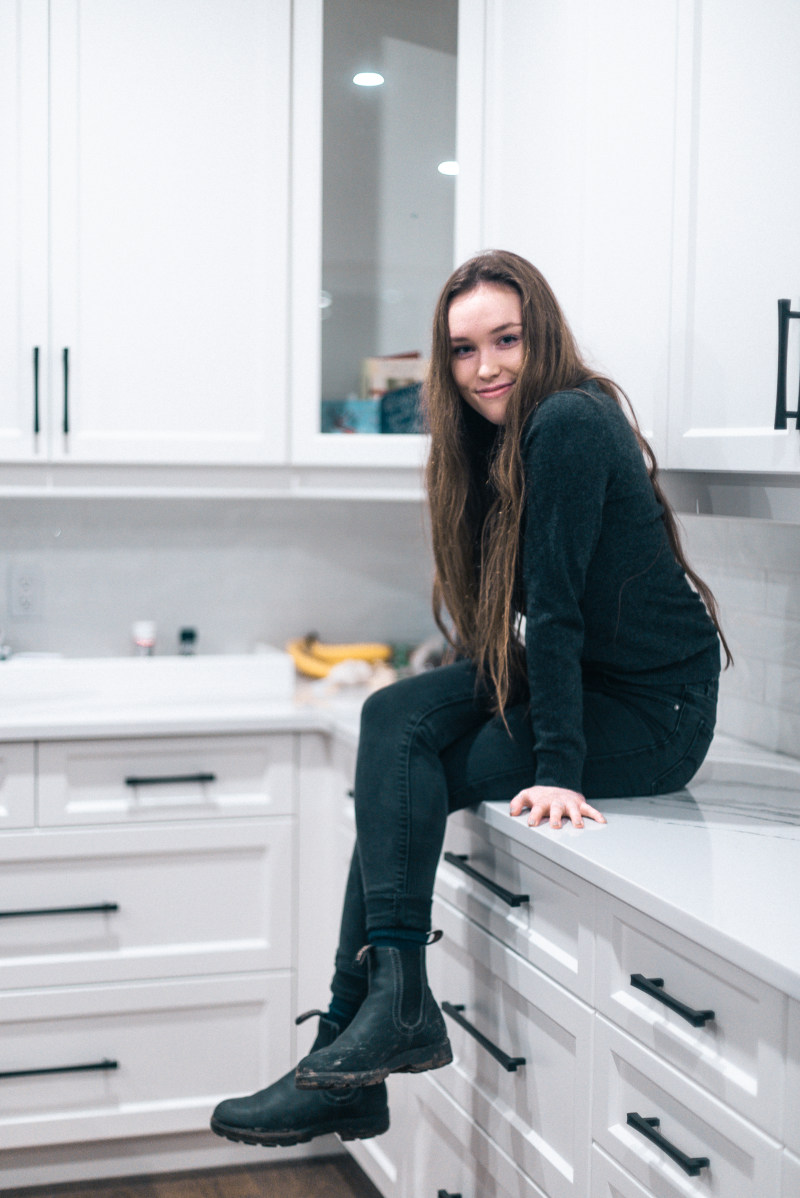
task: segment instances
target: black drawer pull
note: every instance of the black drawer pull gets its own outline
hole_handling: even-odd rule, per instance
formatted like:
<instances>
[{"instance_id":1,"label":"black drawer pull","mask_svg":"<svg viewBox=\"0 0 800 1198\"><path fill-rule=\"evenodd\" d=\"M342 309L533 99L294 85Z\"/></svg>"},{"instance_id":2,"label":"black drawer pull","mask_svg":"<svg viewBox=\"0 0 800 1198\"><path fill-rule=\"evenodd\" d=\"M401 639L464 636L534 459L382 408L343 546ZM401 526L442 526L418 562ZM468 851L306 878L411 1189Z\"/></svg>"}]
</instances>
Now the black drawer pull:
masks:
<instances>
[{"instance_id":1,"label":"black drawer pull","mask_svg":"<svg viewBox=\"0 0 800 1198\"><path fill-rule=\"evenodd\" d=\"M633 1111L627 1115L627 1124L633 1128L654 1144L672 1159L690 1176L698 1176L701 1169L710 1167L709 1157L689 1157L659 1133L660 1119L656 1118L646 1118Z\"/></svg>"},{"instance_id":2,"label":"black drawer pull","mask_svg":"<svg viewBox=\"0 0 800 1198\"><path fill-rule=\"evenodd\" d=\"M118 911L120 906L116 903L102 903L93 905L37 909L27 909L0 911L0 918L15 918L35 916L48 916L93 913L108 913Z\"/></svg>"},{"instance_id":3,"label":"black drawer pull","mask_svg":"<svg viewBox=\"0 0 800 1198\"><path fill-rule=\"evenodd\" d=\"M216 775L212 773L200 772L193 774L166 776L130 776L125 778L125 785L131 787L151 786L184 783L212 783L216 781Z\"/></svg>"},{"instance_id":4,"label":"black drawer pull","mask_svg":"<svg viewBox=\"0 0 800 1198\"><path fill-rule=\"evenodd\" d=\"M489 1040L460 1014L465 1008L463 1004L452 1004L448 1002L441 1002L441 1009L467 1032L502 1065L507 1072L515 1072L517 1068L526 1065L526 1057L511 1057Z\"/></svg>"},{"instance_id":5,"label":"black drawer pull","mask_svg":"<svg viewBox=\"0 0 800 1198\"><path fill-rule=\"evenodd\" d=\"M467 864L468 855L444 852L444 860L457 868L482 885L499 897L510 906L515 907L528 903L530 899L528 894L516 894L502 887L491 879L482 874Z\"/></svg>"},{"instance_id":6,"label":"black drawer pull","mask_svg":"<svg viewBox=\"0 0 800 1198\"><path fill-rule=\"evenodd\" d=\"M115 1070L119 1067L117 1061L105 1059L100 1062L78 1065L11 1071L0 1072L0 1079L5 1079L78 1072L87 1072Z\"/></svg>"},{"instance_id":7,"label":"black drawer pull","mask_svg":"<svg viewBox=\"0 0 800 1198\"><path fill-rule=\"evenodd\" d=\"M69 347L64 347L62 353L63 383L63 408L62 429L64 436L69 435L70 430L69 407Z\"/></svg>"},{"instance_id":8,"label":"black drawer pull","mask_svg":"<svg viewBox=\"0 0 800 1198\"><path fill-rule=\"evenodd\" d=\"M39 370L40 348L36 345L33 349L34 400L33 421L33 434L38 436L40 432L40 406L39 383Z\"/></svg>"},{"instance_id":9,"label":"black drawer pull","mask_svg":"<svg viewBox=\"0 0 800 1198\"><path fill-rule=\"evenodd\" d=\"M462 1198L461 1194L451 1193L443 1189L439 1189L437 1193L437 1198Z\"/></svg>"},{"instance_id":10,"label":"black drawer pull","mask_svg":"<svg viewBox=\"0 0 800 1198\"><path fill-rule=\"evenodd\" d=\"M647 994L677 1013L694 1027L703 1027L706 1022L715 1020L715 1012L711 1010L695 1010L667 993L663 990L664 982L661 978L647 978L641 974L632 974L630 980L631 985Z\"/></svg>"},{"instance_id":11,"label":"black drawer pull","mask_svg":"<svg viewBox=\"0 0 800 1198\"><path fill-rule=\"evenodd\" d=\"M787 417L795 418L798 430L800 430L800 394L795 411L788 411L787 406L787 363L788 353L789 323L791 319L800 319L800 311L791 311L791 304L789 299L780 299L778 303L779 329L777 394L774 427L777 430L787 429Z\"/></svg>"}]
</instances>

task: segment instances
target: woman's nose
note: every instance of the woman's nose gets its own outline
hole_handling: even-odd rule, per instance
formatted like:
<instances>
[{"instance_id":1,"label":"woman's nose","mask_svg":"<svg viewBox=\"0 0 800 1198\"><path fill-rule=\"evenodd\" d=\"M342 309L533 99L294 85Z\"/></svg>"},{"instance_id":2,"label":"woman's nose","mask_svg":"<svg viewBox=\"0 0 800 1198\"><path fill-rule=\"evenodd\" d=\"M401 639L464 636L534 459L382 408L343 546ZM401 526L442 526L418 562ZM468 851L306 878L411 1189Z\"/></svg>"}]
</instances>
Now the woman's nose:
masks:
<instances>
[{"instance_id":1,"label":"woman's nose","mask_svg":"<svg viewBox=\"0 0 800 1198\"><path fill-rule=\"evenodd\" d=\"M497 373L498 367L493 354L489 353L483 353L481 357L478 373L481 378L488 379L494 377Z\"/></svg>"}]
</instances>

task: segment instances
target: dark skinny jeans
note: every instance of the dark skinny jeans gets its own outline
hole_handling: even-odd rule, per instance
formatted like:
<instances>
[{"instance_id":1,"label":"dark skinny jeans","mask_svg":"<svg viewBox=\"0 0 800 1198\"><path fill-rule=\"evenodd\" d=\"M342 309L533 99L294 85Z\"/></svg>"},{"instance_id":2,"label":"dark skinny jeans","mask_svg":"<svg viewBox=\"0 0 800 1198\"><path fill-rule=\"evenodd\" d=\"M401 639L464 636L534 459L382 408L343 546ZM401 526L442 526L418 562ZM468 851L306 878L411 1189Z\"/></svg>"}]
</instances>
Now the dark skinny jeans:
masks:
<instances>
[{"instance_id":1,"label":"dark skinny jeans","mask_svg":"<svg viewBox=\"0 0 800 1198\"><path fill-rule=\"evenodd\" d=\"M477 685L473 663L464 660L397 682L371 695L363 706L355 783L356 843L346 889L332 992L345 1003L360 1003L366 992L366 970L354 960L371 933L380 929L429 930L434 879L442 847L448 813L488 800L508 801L535 781L535 756L527 704L511 707L506 714L508 728L491 713L489 690ZM601 673L584 679L584 732L587 748L582 784L585 797L589 800L669 793L683 787L699 768L711 743L716 715L717 681L662 687L624 685Z\"/></svg>"}]
</instances>

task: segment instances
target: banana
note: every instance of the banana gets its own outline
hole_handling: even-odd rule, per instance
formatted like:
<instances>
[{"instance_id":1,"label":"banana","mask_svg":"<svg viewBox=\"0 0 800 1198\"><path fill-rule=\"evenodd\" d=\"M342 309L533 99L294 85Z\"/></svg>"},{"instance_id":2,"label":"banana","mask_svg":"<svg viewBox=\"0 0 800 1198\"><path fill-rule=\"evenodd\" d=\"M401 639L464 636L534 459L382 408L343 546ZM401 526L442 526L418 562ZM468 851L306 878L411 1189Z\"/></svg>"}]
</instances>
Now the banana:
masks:
<instances>
[{"instance_id":1,"label":"banana","mask_svg":"<svg viewBox=\"0 0 800 1198\"><path fill-rule=\"evenodd\" d=\"M361 660L372 664L391 659L392 649L388 644L363 642L356 643L326 644L318 640L315 635L310 634L305 637L290 640L286 645L286 649L292 657L299 672L309 677L320 678L326 677L335 664L347 660Z\"/></svg>"},{"instance_id":2,"label":"banana","mask_svg":"<svg viewBox=\"0 0 800 1198\"><path fill-rule=\"evenodd\" d=\"M292 657L297 671L307 677L322 678L326 677L332 668L332 664L323 662L307 651L305 639L301 638L288 641L285 648Z\"/></svg>"},{"instance_id":3,"label":"banana","mask_svg":"<svg viewBox=\"0 0 800 1198\"><path fill-rule=\"evenodd\" d=\"M388 644L376 642L369 642L330 644L324 643L312 636L305 638L308 651L321 660L333 664L346 660L362 660L372 663L389 660L392 655L392 648Z\"/></svg>"}]
</instances>

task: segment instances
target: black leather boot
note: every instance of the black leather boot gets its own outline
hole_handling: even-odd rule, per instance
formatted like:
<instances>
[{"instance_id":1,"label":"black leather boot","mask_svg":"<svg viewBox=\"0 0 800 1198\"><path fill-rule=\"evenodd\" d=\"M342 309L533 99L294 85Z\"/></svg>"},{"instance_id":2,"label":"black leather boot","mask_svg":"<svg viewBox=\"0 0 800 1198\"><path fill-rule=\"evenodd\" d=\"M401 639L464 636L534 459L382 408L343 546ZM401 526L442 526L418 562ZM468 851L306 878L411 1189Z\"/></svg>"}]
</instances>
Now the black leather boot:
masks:
<instances>
[{"instance_id":1,"label":"black leather boot","mask_svg":"<svg viewBox=\"0 0 800 1198\"><path fill-rule=\"evenodd\" d=\"M298 1090L295 1085L295 1070L291 1070L271 1086L250 1096L224 1100L214 1110L210 1124L212 1131L233 1141L266 1146L288 1146L309 1141L320 1135L335 1133L343 1140L364 1139L380 1135L390 1127L386 1085L364 1089L350 1087L311 1092ZM321 1012L311 1011L297 1018L298 1024L312 1015L320 1015L318 1032L312 1051L324 1049L340 1035L340 1027Z\"/></svg>"},{"instance_id":2,"label":"black leather boot","mask_svg":"<svg viewBox=\"0 0 800 1198\"><path fill-rule=\"evenodd\" d=\"M296 1070L296 1085L301 1091L344 1086L371 1086L382 1082L391 1072L419 1072L444 1066L452 1061L452 1053L442 1015L428 987L425 966L425 946L403 949L387 946L367 946L369 966L369 993L353 1020L337 1039L328 1046L314 1051L301 1061Z\"/></svg>"}]
</instances>

